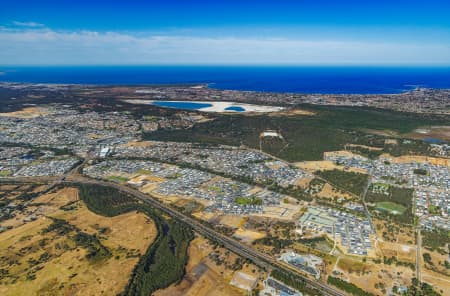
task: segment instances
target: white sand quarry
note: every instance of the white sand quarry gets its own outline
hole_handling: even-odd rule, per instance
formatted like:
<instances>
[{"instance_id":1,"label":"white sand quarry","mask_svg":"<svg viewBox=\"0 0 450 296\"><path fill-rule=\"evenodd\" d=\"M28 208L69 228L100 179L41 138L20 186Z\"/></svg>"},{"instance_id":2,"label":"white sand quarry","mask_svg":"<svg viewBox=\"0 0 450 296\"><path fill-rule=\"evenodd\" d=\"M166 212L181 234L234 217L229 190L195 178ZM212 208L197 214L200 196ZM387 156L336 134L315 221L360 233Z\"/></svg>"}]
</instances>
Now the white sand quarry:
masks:
<instances>
[{"instance_id":1,"label":"white sand quarry","mask_svg":"<svg viewBox=\"0 0 450 296\"><path fill-rule=\"evenodd\" d=\"M225 113L232 112L239 113L252 112L265 113L274 112L278 112L284 109L283 107L273 106L258 105L242 103L231 102L225 101L169 101L175 103L190 103L209 104L210 106L197 109L197 110L207 112L214 112ZM143 100L132 99L124 101L134 104L152 104L158 101L150 100ZM239 109L241 110L226 110L230 107ZM180 105L179 109L184 109ZM167 102L165 101L159 101L160 102ZM178 108L176 107L169 107L172 108Z\"/></svg>"}]
</instances>

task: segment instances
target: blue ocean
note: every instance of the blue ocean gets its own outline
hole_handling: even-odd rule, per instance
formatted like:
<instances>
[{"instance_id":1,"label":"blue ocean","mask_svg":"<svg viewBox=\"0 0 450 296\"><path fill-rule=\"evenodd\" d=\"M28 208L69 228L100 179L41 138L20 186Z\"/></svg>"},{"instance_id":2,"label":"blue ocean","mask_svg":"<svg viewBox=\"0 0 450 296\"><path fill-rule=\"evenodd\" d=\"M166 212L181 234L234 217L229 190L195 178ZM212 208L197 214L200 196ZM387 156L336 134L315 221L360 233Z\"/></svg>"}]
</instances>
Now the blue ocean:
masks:
<instances>
[{"instance_id":1,"label":"blue ocean","mask_svg":"<svg viewBox=\"0 0 450 296\"><path fill-rule=\"evenodd\" d=\"M295 67L263 67L254 66L250 67L236 66L109 66L13 67L0 67L0 81L12 82L58 83L123 85L156 84L191 84L208 83L211 88L237 90L302 93L359 94L374 94L399 93L419 87L438 88L450 88L450 67Z\"/></svg>"}]
</instances>

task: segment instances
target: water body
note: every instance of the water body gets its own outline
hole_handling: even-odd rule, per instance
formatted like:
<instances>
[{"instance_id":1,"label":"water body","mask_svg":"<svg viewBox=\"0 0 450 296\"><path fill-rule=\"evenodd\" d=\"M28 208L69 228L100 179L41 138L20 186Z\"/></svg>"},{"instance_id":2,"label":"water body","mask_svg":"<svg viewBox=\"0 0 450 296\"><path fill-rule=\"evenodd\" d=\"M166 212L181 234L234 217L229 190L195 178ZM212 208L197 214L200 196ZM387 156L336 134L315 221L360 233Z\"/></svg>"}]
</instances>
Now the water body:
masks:
<instances>
[{"instance_id":1,"label":"water body","mask_svg":"<svg viewBox=\"0 0 450 296\"><path fill-rule=\"evenodd\" d=\"M32 155L27 154L22 156L19 158L26 160L34 160L34 156Z\"/></svg>"},{"instance_id":2,"label":"water body","mask_svg":"<svg viewBox=\"0 0 450 296\"><path fill-rule=\"evenodd\" d=\"M232 66L228 67L210 66L114 66L38 67L0 67L0 81L17 82L50 83L101 84L124 85L151 84L179 84L190 83L194 84L207 83L213 88L239 90L281 92L308 93L329 93L368 94L399 93L419 87L440 88L450 88L450 67L433 68L429 67L309 67L242 67Z\"/></svg>"},{"instance_id":3,"label":"water body","mask_svg":"<svg viewBox=\"0 0 450 296\"><path fill-rule=\"evenodd\" d=\"M244 112L246 111L245 108L238 106L231 106L224 109L227 111L233 111L240 112Z\"/></svg>"},{"instance_id":4,"label":"water body","mask_svg":"<svg viewBox=\"0 0 450 296\"><path fill-rule=\"evenodd\" d=\"M445 144L446 142L442 140L436 138L426 137L428 138L424 138L423 141L427 143L434 144Z\"/></svg>"},{"instance_id":5,"label":"water body","mask_svg":"<svg viewBox=\"0 0 450 296\"><path fill-rule=\"evenodd\" d=\"M161 107L172 108L190 110L199 110L203 108L211 107L213 105L208 103L188 102L183 102L163 101L155 101L151 104Z\"/></svg>"}]
</instances>

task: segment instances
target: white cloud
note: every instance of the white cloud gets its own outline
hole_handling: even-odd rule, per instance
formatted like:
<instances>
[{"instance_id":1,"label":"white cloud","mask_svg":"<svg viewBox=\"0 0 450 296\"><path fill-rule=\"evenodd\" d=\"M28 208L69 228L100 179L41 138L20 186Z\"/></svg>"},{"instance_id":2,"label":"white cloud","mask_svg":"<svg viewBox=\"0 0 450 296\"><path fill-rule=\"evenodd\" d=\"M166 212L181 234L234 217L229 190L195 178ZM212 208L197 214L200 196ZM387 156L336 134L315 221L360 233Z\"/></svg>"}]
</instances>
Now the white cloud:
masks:
<instances>
[{"instance_id":1,"label":"white cloud","mask_svg":"<svg viewBox=\"0 0 450 296\"><path fill-rule=\"evenodd\" d=\"M160 35L136 35L114 32L77 31L71 32L53 30L43 27L33 28L0 28L0 64L157 64L415 64L450 64L450 48L449 44L377 42L373 41L324 40L311 40L291 38L211 37Z\"/></svg>"},{"instance_id":2,"label":"white cloud","mask_svg":"<svg viewBox=\"0 0 450 296\"><path fill-rule=\"evenodd\" d=\"M40 23L34 22L29 22L13 21L13 25L20 27L38 28L46 27L45 26L45 25Z\"/></svg>"}]
</instances>

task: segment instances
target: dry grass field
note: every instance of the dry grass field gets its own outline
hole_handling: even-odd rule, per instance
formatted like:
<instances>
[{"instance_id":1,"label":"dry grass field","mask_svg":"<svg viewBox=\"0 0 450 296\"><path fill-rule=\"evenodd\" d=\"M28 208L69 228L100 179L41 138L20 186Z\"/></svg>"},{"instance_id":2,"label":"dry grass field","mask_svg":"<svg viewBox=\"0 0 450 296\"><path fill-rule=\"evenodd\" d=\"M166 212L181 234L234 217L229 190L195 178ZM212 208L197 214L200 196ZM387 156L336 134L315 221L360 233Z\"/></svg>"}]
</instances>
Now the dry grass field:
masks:
<instances>
[{"instance_id":1,"label":"dry grass field","mask_svg":"<svg viewBox=\"0 0 450 296\"><path fill-rule=\"evenodd\" d=\"M421 271L422 281L428 283L434 287L438 291L450 291L450 271L445 266L445 262L448 258L448 254L440 254L439 252L427 250L426 248L422 248L421 253ZM424 259L424 254L429 254L430 259L427 263ZM441 292L441 294L446 295L446 294Z\"/></svg>"},{"instance_id":2,"label":"dry grass field","mask_svg":"<svg viewBox=\"0 0 450 296\"><path fill-rule=\"evenodd\" d=\"M156 292L154 296L208 296L212 295L223 296L234 296L247 295L246 291L231 285L230 282L235 276L236 272L240 271L253 277L258 277L259 273L256 267L252 265L245 266L241 269L235 271L226 266L226 263L218 264L208 256L213 253L220 254L221 261L229 263L236 260L237 256L221 248L214 248L207 240L202 237L196 237L191 243L189 250L189 260L186 269L186 274L182 281L177 285L173 285L165 289Z\"/></svg>"},{"instance_id":3,"label":"dry grass field","mask_svg":"<svg viewBox=\"0 0 450 296\"><path fill-rule=\"evenodd\" d=\"M317 197L325 199L337 199L350 200L354 198L353 196L345 192L343 192L337 189L330 184L329 183L325 183L322 189L318 194L317 192Z\"/></svg>"},{"instance_id":4,"label":"dry grass field","mask_svg":"<svg viewBox=\"0 0 450 296\"><path fill-rule=\"evenodd\" d=\"M384 148L370 146L364 145L352 144L348 144L345 146L352 148L362 148L367 149L373 151L382 151L383 149Z\"/></svg>"},{"instance_id":5,"label":"dry grass field","mask_svg":"<svg viewBox=\"0 0 450 296\"><path fill-rule=\"evenodd\" d=\"M424 163L430 163L434 165L450 166L450 159L446 158L433 157L423 156L405 155L403 156L391 158L394 163L407 163L411 162Z\"/></svg>"},{"instance_id":6,"label":"dry grass field","mask_svg":"<svg viewBox=\"0 0 450 296\"><path fill-rule=\"evenodd\" d=\"M348 280L364 290L372 293L375 295L386 295L388 290L394 286L409 286L411 283L411 278L414 277L414 271L407 267L381 264L370 262L364 262L350 258L341 258L337 261L336 270L340 271L341 273L340 277L345 280Z\"/></svg>"},{"instance_id":7,"label":"dry grass field","mask_svg":"<svg viewBox=\"0 0 450 296\"><path fill-rule=\"evenodd\" d=\"M443 295L447 295L448 291L450 291L450 277L441 274L427 269L423 269L421 275L422 281L427 283L431 285L437 291Z\"/></svg>"},{"instance_id":8,"label":"dry grass field","mask_svg":"<svg viewBox=\"0 0 450 296\"><path fill-rule=\"evenodd\" d=\"M416 257L416 248L414 245L386 242L387 241L381 242L381 240L378 244L377 256L381 257L385 256L389 258L394 257L400 261L405 262L415 263Z\"/></svg>"},{"instance_id":9,"label":"dry grass field","mask_svg":"<svg viewBox=\"0 0 450 296\"><path fill-rule=\"evenodd\" d=\"M46 115L49 114L49 110L45 108L39 107L26 107L28 108L24 108L21 110L12 112L4 113L0 113L0 116L6 117L21 118L25 118L23 119L29 118L33 118Z\"/></svg>"},{"instance_id":10,"label":"dry grass field","mask_svg":"<svg viewBox=\"0 0 450 296\"><path fill-rule=\"evenodd\" d=\"M126 147L143 147L145 148L150 147L154 145L152 142L146 141L132 141L125 144L123 145Z\"/></svg>"},{"instance_id":11,"label":"dry grass field","mask_svg":"<svg viewBox=\"0 0 450 296\"><path fill-rule=\"evenodd\" d=\"M342 167L335 164L331 161L327 161L323 160L325 161L306 161L294 163L294 165L301 169L308 171L312 173L319 170L329 170L338 169Z\"/></svg>"},{"instance_id":12,"label":"dry grass field","mask_svg":"<svg viewBox=\"0 0 450 296\"><path fill-rule=\"evenodd\" d=\"M308 110L300 109L286 109L288 110L284 110L276 112L269 113L269 116L275 117L288 116L296 116L300 115L307 116L312 116L316 115L316 113Z\"/></svg>"},{"instance_id":13,"label":"dry grass field","mask_svg":"<svg viewBox=\"0 0 450 296\"><path fill-rule=\"evenodd\" d=\"M256 240L266 237L266 235L265 233L249 230L240 228L232 235L235 237L239 239L243 242L250 243Z\"/></svg>"},{"instance_id":14,"label":"dry grass field","mask_svg":"<svg viewBox=\"0 0 450 296\"><path fill-rule=\"evenodd\" d=\"M415 238L414 233L411 227L398 225L391 222L386 221L373 217L373 222L375 226L376 234L380 241L390 242L401 245L415 245Z\"/></svg>"},{"instance_id":15,"label":"dry grass field","mask_svg":"<svg viewBox=\"0 0 450 296\"><path fill-rule=\"evenodd\" d=\"M133 212L110 218L97 215L89 211L83 203L78 200L77 190L73 188L65 188L54 193L43 195L35 199L30 207L43 208L45 214L40 216L34 221L16 227L0 234L0 268L2 272L0 291L0 295L115 295L123 290L140 255L144 253L156 236L156 229L154 223L143 214ZM89 238L88 243L94 242L94 247L100 246L108 251L108 256L98 257L92 256L91 246L84 241L76 237ZM55 227L55 221L59 221L65 227Z\"/></svg>"}]
</instances>

